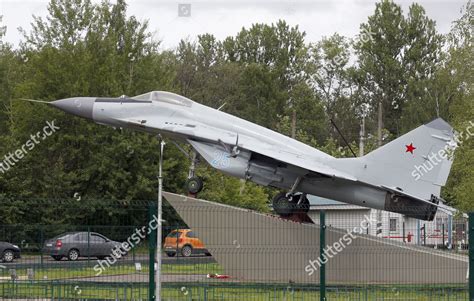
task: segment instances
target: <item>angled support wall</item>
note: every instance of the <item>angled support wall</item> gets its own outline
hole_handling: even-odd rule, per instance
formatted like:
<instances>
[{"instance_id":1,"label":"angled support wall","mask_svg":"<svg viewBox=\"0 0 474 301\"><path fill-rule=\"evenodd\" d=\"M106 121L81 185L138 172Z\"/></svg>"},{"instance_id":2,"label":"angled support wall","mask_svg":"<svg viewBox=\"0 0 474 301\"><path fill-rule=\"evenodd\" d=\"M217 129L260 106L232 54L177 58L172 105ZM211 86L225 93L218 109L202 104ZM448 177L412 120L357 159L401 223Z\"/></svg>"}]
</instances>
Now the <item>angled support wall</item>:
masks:
<instances>
[{"instance_id":1,"label":"angled support wall","mask_svg":"<svg viewBox=\"0 0 474 301\"><path fill-rule=\"evenodd\" d=\"M311 283L319 284L319 273L317 261L319 256L319 224L303 224L282 219L273 215L263 214L248 210L165 192L164 196L188 225L193 229L225 271L235 279L246 281ZM365 284L369 283L392 284L430 284L467 283L468 256L439 251L417 246L408 245L390 240L362 234L349 233L340 229L328 227L326 231L326 248L331 246L332 252L328 251L326 270L327 284Z\"/></svg>"}]
</instances>

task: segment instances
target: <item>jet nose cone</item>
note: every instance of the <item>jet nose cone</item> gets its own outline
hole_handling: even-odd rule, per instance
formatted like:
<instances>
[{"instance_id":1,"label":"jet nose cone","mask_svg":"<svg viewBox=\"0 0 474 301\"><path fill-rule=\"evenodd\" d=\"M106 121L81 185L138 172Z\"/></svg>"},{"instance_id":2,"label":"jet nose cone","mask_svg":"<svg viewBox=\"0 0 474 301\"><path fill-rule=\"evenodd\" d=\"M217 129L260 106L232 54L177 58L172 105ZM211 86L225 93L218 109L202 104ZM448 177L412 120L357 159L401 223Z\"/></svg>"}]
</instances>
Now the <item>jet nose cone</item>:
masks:
<instances>
[{"instance_id":1,"label":"jet nose cone","mask_svg":"<svg viewBox=\"0 0 474 301\"><path fill-rule=\"evenodd\" d=\"M93 108L96 98L92 97L76 97L74 98L70 98L58 100L51 102L50 104L55 107L67 113L68 113L85 118L93 119Z\"/></svg>"}]
</instances>

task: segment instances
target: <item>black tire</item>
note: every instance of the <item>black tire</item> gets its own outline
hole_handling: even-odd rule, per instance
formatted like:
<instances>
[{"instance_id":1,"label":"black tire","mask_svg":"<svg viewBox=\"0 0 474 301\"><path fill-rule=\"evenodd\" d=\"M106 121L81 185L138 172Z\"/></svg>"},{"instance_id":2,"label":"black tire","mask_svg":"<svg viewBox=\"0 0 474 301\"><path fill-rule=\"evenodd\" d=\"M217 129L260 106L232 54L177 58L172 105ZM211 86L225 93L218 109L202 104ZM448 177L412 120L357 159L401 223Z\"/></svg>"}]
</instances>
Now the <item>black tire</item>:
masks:
<instances>
[{"instance_id":1,"label":"black tire","mask_svg":"<svg viewBox=\"0 0 474 301\"><path fill-rule=\"evenodd\" d=\"M176 256L176 253L174 252L166 252L166 254L168 257L172 257Z\"/></svg>"},{"instance_id":2,"label":"black tire","mask_svg":"<svg viewBox=\"0 0 474 301\"><path fill-rule=\"evenodd\" d=\"M184 257L190 257L192 254L192 247L190 245L186 245L182 247L181 251L181 255Z\"/></svg>"},{"instance_id":3,"label":"black tire","mask_svg":"<svg viewBox=\"0 0 474 301\"><path fill-rule=\"evenodd\" d=\"M281 192L276 195L275 196L272 201L273 209L278 215L285 217L291 215L294 211L294 203L290 201L285 192Z\"/></svg>"},{"instance_id":4,"label":"black tire","mask_svg":"<svg viewBox=\"0 0 474 301\"><path fill-rule=\"evenodd\" d=\"M2 257L2 261L8 263L13 261L15 256L13 251L11 250L5 250L3 253Z\"/></svg>"},{"instance_id":5,"label":"black tire","mask_svg":"<svg viewBox=\"0 0 474 301\"><path fill-rule=\"evenodd\" d=\"M63 257L64 256L56 255L52 255L54 256L50 256L56 261L60 261Z\"/></svg>"},{"instance_id":6,"label":"black tire","mask_svg":"<svg viewBox=\"0 0 474 301\"><path fill-rule=\"evenodd\" d=\"M79 259L80 255L78 250L76 249L73 249L69 250L69 251L67 256L69 261L77 261Z\"/></svg>"},{"instance_id":7,"label":"black tire","mask_svg":"<svg viewBox=\"0 0 474 301\"><path fill-rule=\"evenodd\" d=\"M304 194L300 196L301 197L296 199L299 200L297 199L303 198L298 205L298 212L305 213L305 214L309 212L310 206L310 204L308 198Z\"/></svg>"},{"instance_id":8,"label":"black tire","mask_svg":"<svg viewBox=\"0 0 474 301\"><path fill-rule=\"evenodd\" d=\"M97 256L97 259L102 260L106 259L108 257L104 256Z\"/></svg>"},{"instance_id":9,"label":"black tire","mask_svg":"<svg viewBox=\"0 0 474 301\"><path fill-rule=\"evenodd\" d=\"M196 194L203 190L203 181L201 178L197 177L192 177L187 180L186 185L187 189L190 194Z\"/></svg>"},{"instance_id":10,"label":"black tire","mask_svg":"<svg viewBox=\"0 0 474 301\"><path fill-rule=\"evenodd\" d=\"M212 254L208 252L207 253L206 251L205 256L212 256Z\"/></svg>"}]
</instances>

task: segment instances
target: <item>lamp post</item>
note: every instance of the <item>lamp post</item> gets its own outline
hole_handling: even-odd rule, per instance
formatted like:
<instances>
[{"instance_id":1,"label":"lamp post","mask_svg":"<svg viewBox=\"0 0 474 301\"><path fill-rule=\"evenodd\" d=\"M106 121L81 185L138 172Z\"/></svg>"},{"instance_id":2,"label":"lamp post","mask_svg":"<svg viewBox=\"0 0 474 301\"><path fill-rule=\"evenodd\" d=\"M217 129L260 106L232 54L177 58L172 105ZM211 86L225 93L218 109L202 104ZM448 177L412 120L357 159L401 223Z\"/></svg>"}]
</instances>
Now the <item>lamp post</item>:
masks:
<instances>
[{"instance_id":1,"label":"lamp post","mask_svg":"<svg viewBox=\"0 0 474 301\"><path fill-rule=\"evenodd\" d=\"M161 139L160 146L159 170L158 181L158 206L157 210L158 218L157 239L157 243L156 262L157 262L155 272L156 273L155 278L156 285L155 286L155 300L161 301L161 263L162 259L161 255L162 235L162 187L163 183L162 174L163 156L165 143L163 139Z\"/></svg>"}]
</instances>

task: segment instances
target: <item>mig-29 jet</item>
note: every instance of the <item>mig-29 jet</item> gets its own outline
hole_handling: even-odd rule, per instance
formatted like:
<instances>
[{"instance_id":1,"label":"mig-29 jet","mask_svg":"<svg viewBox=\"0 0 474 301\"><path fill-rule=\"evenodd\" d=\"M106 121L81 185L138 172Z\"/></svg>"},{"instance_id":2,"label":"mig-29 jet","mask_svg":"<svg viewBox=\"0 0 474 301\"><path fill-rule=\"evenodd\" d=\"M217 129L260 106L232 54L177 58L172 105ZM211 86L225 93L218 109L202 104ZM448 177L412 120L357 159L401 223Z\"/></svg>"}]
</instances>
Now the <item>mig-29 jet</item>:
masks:
<instances>
[{"instance_id":1,"label":"mig-29 jet","mask_svg":"<svg viewBox=\"0 0 474 301\"><path fill-rule=\"evenodd\" d=\"M441 187L445 185L451 168L452 157L447 155L448 149L453 149L454 133L453 128L441 118L417 128L362 157L354 158L336 158L312 147L271 130L213 108L205 106L177 94L161 91L154 91L133 97L122 96L117 98L99 97L76 97L47 102L52 106L74 115L89 119L99 124L159 134L172 139L189 143L195 152L192 158L192 167L198 158L197 153L213 167L228 175L284 190L286 192L277 194L272 201L275 212L284 217L299 212L307 212L309 205L306 193L351 204L399 213L422 220L432 220L439 206ZM188 182L188 191L195 194L202 189L203 182L191 172Z\"/></svg>"}]
</instances>

